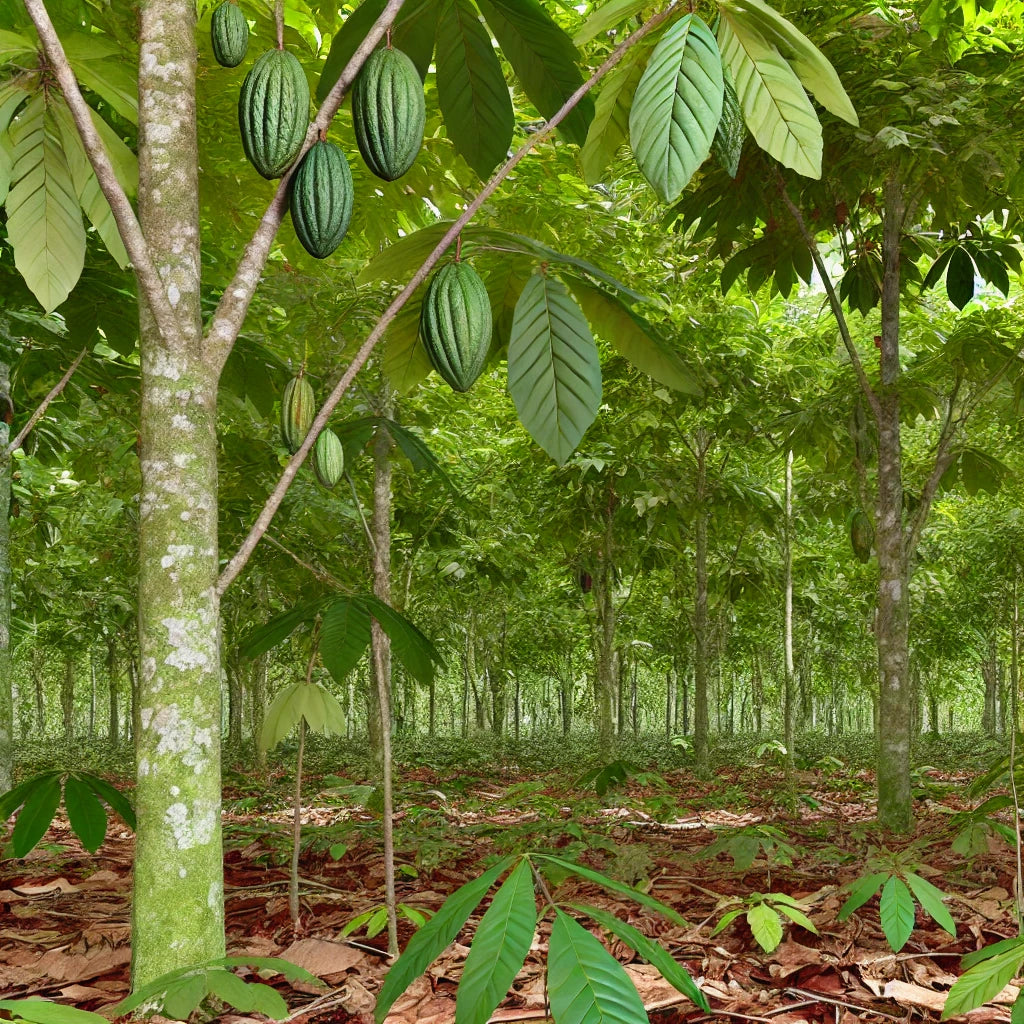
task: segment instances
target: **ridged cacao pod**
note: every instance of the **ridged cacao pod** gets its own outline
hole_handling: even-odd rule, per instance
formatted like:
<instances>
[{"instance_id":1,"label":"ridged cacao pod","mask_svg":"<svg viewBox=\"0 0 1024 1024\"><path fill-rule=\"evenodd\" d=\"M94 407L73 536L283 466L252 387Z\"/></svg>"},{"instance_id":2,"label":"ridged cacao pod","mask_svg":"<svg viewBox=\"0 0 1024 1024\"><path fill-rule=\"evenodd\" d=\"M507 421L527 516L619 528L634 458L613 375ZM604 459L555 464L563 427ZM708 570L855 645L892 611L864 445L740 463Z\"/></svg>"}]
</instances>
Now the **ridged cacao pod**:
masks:
<instances>
[{"instance_id":1,"label":"ridged cacao pod","mask_svg":"<svg viewBox=\"0 0 1024 1024\"><path fill-rule=\"evenodd\" d=\"M467 263L455 262L442 267L428 283L421 310L420 335L432 366L456 392L466 392L481 373L488 354L492 327L492 317L489 297L483 279Z\"/></svg>"},{"instance_id":2,"label":"ridged cacao pod","mask_svg":"<svg viewBox=\"0 0 1024 1024\"><path fill-rule=\"evenodd\" d=\"M281 403L281 434L284 444L293 455L298 450L308 433L316 412L315 396L312 387L306 378L300 376L289 381L285 388Z\"/></svg>"},{"instance_id":3,"label":"ridged cacao pod","mask_svg":"<svg viewBox=\"0 0 1024 1024\"><path fill-rule=\"evenodd\" d=\"M851 545L856 558L864 564L869 561L874 540L874 529L870 519L861 509L856 509L849 519L849 529Z\"/></svg>"},{"instance_id":4,"label":"ridged cacao pod","mask_svg":"<svg viewBox=\"0 0 1024 1024\"><path fill-rule=\"evenodd\" d=\"M214 10L211 21L211 40L214 57L221 66L232 68L238 66L244 59L248 50L249 29L247 20L244 14L236 4L231 2L223 2Z\"/></svg>"},{"instance_id":5,"label":"ridged cacao pod","mask_svg":"<svg viewBox=\"0 0 1024 1024\"><path fill-rule=\"evenodd\" d=\"M243 82L239 97L239 122L243 147L249 160L263 177L270 179L281 177L294 160L304 141L309 122L310 93L306 76L297 58L290 51L273 49L257 59Z\"/></svg>"},{"instance_id":6,"label":"ridged cacao pod","mask_svg":"<svg viewBox=\"0 0 1024 1024\"><path fill-rule=\"evenodd\" d=\"M324 259L336 249L347 232L351 217L353 204L353 181L346 155L340 147L328 141L318 141L306 153L292 178L290 201L293 226L300 243L315 258Z\"/></svg>"},{"instance_id":7,"label":"ridged cacao pod","mask_svg":"<svg viewBox=\"0 0 1024 1024\"><path fill-rule=\"evenodd\" d=\"M314 457L313 462L316 475L322 485L329 489L334 487L342 477L344 469L344 450L341 442L335 433L326 427L318 436L314 448Z\"/></svg>"},{"instance_id":8,"label":"ridged cacao pod","mask_svg":"<svg viewBox=\"0 0 1024 1024\"><path fill-rule=\"evenodd\" d=\"M355 135L359 150L369 169L384 180L393 181L405 174L413 164L422 144L425 122L425 102L422 82L412 60L402 51L387 48L375 50L368 58L355 81L352 94L352 110Z\"/></svg>"}]
</instances>

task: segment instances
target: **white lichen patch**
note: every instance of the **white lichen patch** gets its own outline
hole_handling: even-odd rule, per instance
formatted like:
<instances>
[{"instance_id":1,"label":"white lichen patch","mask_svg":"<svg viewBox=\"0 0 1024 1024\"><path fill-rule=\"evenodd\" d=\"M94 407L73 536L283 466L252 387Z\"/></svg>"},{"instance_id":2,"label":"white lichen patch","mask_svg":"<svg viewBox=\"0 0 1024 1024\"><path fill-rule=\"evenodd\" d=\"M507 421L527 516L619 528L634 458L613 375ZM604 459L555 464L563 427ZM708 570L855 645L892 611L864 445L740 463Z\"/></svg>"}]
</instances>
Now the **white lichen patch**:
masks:
<instances>
[{"instance_id":1,"label":"white lichen patch","mask_svg":"<svg viewBox=\"0 0 1024 1024\"><path fill-rule=\"evenodd\" d=\"M182 366L166 351L158 349L155 353L151 354L147 368L148 372L153 376L160 377L173 381L179 381L184 374Z\"/></svg>"},{"instance_id":2,"label":"white lichen patch","mask_svg":"<svg viewBox=\"0 0 1024 1024\"><path fill-rule=\"evenodd\" d=\"M137 774L139 778L148 776L150 771L150 767L148 759L144 758L140 758L137 768Z\"/></svg>"},{"instance_id":3,"label":"white lichen patch","mask_svg":"<svg viewBox=\"0 0 1024 1024\"><path fill-rule=\"evenodd\" d=\"M189 417L182 414L175 414L172 418L172 425L175 430L190 434L194 432L195 427L192 421Z\"/></svg>"},{"instance_id":4,"label":"white lichen patch","mask_svg":"<svg viewBox=\"0 0 1024 1024\"><path fill-rule=\"evenodd\" d=\"M187 467L195 458L193 454L185 452L179 452L173 456L173 461L176 467L183 469Z\"/></svg>"},{"instance_id":5,"label":"white lichen patch","mask_svg":"<svg viewBox=\"0 0 1024 1024\"><path fill-rule=\"evenodd\" d=\"M167 294L168 300L172 308L177 307L181 298L181 293L176 283L172 282L167 289Z\"/></svg>"},{"instance_id":6,"label":"white lichen patch","mask_svg":"<svg viewBox=\"0 0 1024 1024\"><path fill-rule=\"evenodd\" d=\"M208 892L207 901L208 907L220 918L223 913L223 892L221 882L211 882Z\"/></svg>"},{"instance_id":7,"label":"white lichen patch","mask_svg":"<svg viewBox=\"0 0 1024 1024\"><path fill-rule=\"evenodd\" d=\"M186 878L187 872L184 867L180 867L178 871L178 878L182 879Z\"/></svg>"},{"instance_id":8,"label":"white lichen patch","mask_svg":"<svg viewBox=\"0 0 1024 1024\"><path fill-rule=\"evenodd\" d=\"M180 789L177 785L172 785L169 790L171 796L176 797L180 795Z\"/></svg>"},{"instance_id":9,"label":"white lichen patch","mask_svg":"<svg viewBox=\"0 0 1024 1024\"><path fill-rule=\"evenodd\" d=\"M214 835L216 820L216 816L212 808L197 801L190 814L188 806L182 802L177 802L169 806L163 818L171 830L175 844L180 851L208 844Z\"/></svg>"},{"instance_id":10,"label":"white lichen patch","mask_svg":"<svg viewBox=\"0 0 1024 1024\"><path fill-rule=\"evenodd\" d=\"M153 717L153 709L148 707L147 707L140 710L140 719L143 729L148 729Z\"/></svg>"},{"instance_id":11,"label":"white lichen patch","mask_svg":"<svg viewBox=\"0 0 1024 1024\"><path fill-rule=\"evenodd\" d=\"M160 621L167 630L167 641L172 650L164 659L164 664L183 671L208 668L212 665L210 651L215 650L216 642L207 629L200 624L190 620L174 618L166 618Z\"/></svg>"}]
</instances>

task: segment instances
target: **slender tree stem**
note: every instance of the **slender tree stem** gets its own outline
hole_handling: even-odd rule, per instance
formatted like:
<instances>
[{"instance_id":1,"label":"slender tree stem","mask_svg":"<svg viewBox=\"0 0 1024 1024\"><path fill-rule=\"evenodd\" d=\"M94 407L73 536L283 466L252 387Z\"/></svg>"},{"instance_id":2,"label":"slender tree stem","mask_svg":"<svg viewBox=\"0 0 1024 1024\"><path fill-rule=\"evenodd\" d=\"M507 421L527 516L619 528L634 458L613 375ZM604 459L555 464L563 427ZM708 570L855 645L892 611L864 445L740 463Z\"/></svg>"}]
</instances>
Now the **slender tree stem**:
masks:
<instances>
[{"instance_id":1,"label":"slender tree stem","mask_svg":"<svg viewBox=\"0 0 1024 1024\"><path fill-rule=\"evenodd\" d=\"M2 458L9 458L22 444L33 428L43 416L53 400L60 395L81 363L88 350L83 349L72 363L61 379L46 396L30 417L19 433L15 437L3 450Z\"/></svg>"},{"instance_id":2,"label":"slender tree stem","mask_svg":"<svg viewBox=\"0 0 1024 1024\"><path fill-rule=\"evenodd\" d=\"M245 540L223 571L217 585L217 594L223 594L245 566L280 506L292 482L337 405L395 317L459 234L512 171L538 143L548 136L576 106L579 102L621 59L628 50L669 17L673 9L671 5L655 15L617 47L591 77L573 93L551 119L526 141L467 206L463 213L451 226L406 285L391 302L320 409L305 440L288 464ZM232 294L230 285L225 295Z\"/></svg>"},{"instance_id":3,"label":"slender tree stem","mask_svg":"<svg viewBox=\"0 0 1024 1024\"><path fill-rule=\"evenodd\" d=\"M301 795L303 760L306 731L306 722L304 717L300 717L298 728L298 743L293 810L293 843L289 884L289 912L294 928L298 925L300 913L298 884L299 880L299 867L301 847Z\"/></svg>"}]
</instances>

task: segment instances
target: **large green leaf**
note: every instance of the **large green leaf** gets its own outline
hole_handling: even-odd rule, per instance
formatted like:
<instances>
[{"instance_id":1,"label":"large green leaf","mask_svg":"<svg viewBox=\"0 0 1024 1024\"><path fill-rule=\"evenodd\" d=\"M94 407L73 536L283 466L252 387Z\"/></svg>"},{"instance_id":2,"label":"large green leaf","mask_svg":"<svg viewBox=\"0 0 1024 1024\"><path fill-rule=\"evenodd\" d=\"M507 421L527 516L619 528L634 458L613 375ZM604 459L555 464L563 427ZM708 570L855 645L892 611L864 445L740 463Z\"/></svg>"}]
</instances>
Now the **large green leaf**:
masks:
<instances>
[{"instance_id":1,"label":"large green leaf","mask_svg":"<svg viewBox=\"0 0 1024 1024\"><path fill-rule=\"evenodd\" d=\"M512 137L514 125L514 113L509 91L490 37L470 0L441 0L437 31L436 54L438 100L448 135L456 149L481 178L487 178L496 165L505 159Z\"/></svg>"},{"instance_id":2,"label":"large green leaf","mask_svg":"<svg viewBox=\"0 0 1024 1024\"><path fill-rule=\"evenodd\" d=\"M659 971L665 979L703 1010L710 1011L710 1007L705 996L696 985L688 971L681 965L658 943L650 939L632 925L606 910L583 904L572 904L573 908L592 918L636 952Z\"/></svg>"},{"instance_id":3,"label":"large green leaf","mask_svg":"<svg viewBox=\"0 0 1024 1024\"><path fill-rule=\"evenodd\" d=\"M593 286L579 278L566 276L568 284L596 333L614 346L619 353L637 368L657 381L683 393L700 397L703 391L695 375L652 327L635 314L613 294Z\"/></svg>"},{"instance_id":4,"label":"large green leaf","mask_svg":"<svg viewBox=\"0 0 1024 1024\"><path fill-rule=\"evenodd\" d=\"M97 94L124 118L133 123L137 123L137 82L129 64L123 60L120 48L113 41L94 34L73 33L65 36L62 41L68 61L81 84Z\"/></svg>"},{"instance_id":5,"label":"large green leaf","mask_svg":"<svg viewBox=\"0 0 1024 1024\"><path fill-rule=\"evenodd\" d=\"M719 7L737 21L746 21L754 26L764 38L775 46L789 63L803 85L826 109L854 126L859 124L858 116L833 66L809 39L802 34L796 27L762 0L720 0Z\"/></svg>"},{"instance_id":6,"label":"large green leaf","mask_svg":"<svg viewBox=\"0 0 1024 1024\"><path fill-rule=\"evenodd\" d=\"M533 939L537 918L532 868L529 860L523 859L501 886L477 927L457 991L456 1024L485 1024L509 988L524 963Z\"/></svg>"},{"instance_id":7,"label":"large green leaf","mask_svg":"<svg viewBox=\"0 0 1024 1024\"><path fill-rule=\"evenodd\" d=\"M634 95L629 117L630 144L638 166L662 202L671 203L677 198L708 155L722 114L723 90L722 59L713 35L705 23L696 15L686 15L670 27L657 44Z\"/></svg>"},{"instance_id":8,"label":"large green leaf","mask_svg":"<svg viewBox=\"0 0 1024 1024\"><path fill-rule=\"evenodd\" d=\"M103 1024L108 1019L96 1013L33 997L26 999L0 1000L0 1009L11 1015L8 1019L28 1021L32 1024Z\"/></svg>"},{"instance_id":9,"label":"large green leaf","mask_svg":"<svg viewBox=\"0 0 1024 1024\"><path fill-rule=\"evenodd\" d=\"M889 876L885 871L863 876L855 881L851 887L849 896L837 914L837 920L842 923L856 910L874 896Z\"/></svg>"},{"instance_id":10,"label":"large green leaf","mask_svg":"<svg viewBox=\"0 0 1024 1024\"><path fill-rule=\"evenodd\" d=\"M736 18L730 10L722 9L718 39L724 61L730 69L746 124L758 145L782 164L808 177L821 177L822 141L821 127L814 109L797 76L776 48L745 20Z\"/></svg>"},{"instance_id":11,"label":"large green leaf","mask_svg":"<svg viewBox=\"0 0 1024 1024\"><path fill-rule=\"evenodd\" d=\"M297 605L276 616L261 626L256 627L247 633L239 640L238 649L242 657L254 659L265 653L282 642L302 623L312 621L329 598L321 598L314 601Z\"/></svg>"},{"instance_id":12,"label":"large green leaf","mask_svg":"<svg viewBox=\"0 0 1024 1024\"><path fill-rule=\"evenodd\" d=\"M898 952L902 949L913 931L915 920L914 902L911 894L905 883L893 874L883 886L879 904L880 921L883 932L893 951Z\"/></svg>"},{"instance_id":13,"label":"large green leaf","mask_svg":"<svg viewBox=\"0 0 1024 1024\"><path fill-rule=\"evenodd\" d=\"M83 781L95 792L97 796L108 804L132 830L136 829L136 820L133 808L130 802L120 791L104 780L90 773L78 773Z\"/></svg>"},{"instance_id":14,"label":"large green leaf","mask_svg":"<svg viewBox=\"0 0 1024 1024\"><path fill-rule=\"evenodd\" d=\"M565 463L596 416L601 402L601 371L598 352L585 317L561 282L536 273L527 283L516 306L508 352L509 391L521 422L537 443L561 466Z\"/></svg>"},{"instance_id":15,"label":"large green leaf","mask_svg":"<svg viewBox=\"0 0 1024 1024\"><path fill-rule=\"evenodd\" d=\"M560 909L556 909L549 944L547 982L552 1016L556 1024L640 1024L648 1019L643 1004L635 987L621 965L592 934Z\"/></svg>"},{"instance_id":16,"label":"large green leaf","mask_svg":"<svg viewBox=\"0 0 1024 1024\"><path fill-rule=\"evenodd\" d=\"M443 950L454 940L474 909L500 875L508 868L515 858L507 856L483 874L462 886L449 896L435 915L421 928L415 932L401 956L390 968L378 995L374 1013L375 1024L381 1024L394 1002Z\"/></svg>"},{"instance_id":17,"label":"large green leaf","mask_svg":"<svg viewBox=\"0 0 1024 1024\"><path fill-rule=\"evenodd\" d=\"M106 835L107 817L105 809L91 787L72 773L67 776L64 786L64 805L68 815L70 826L89 853L94 853L102 843Z\"/></svg>"},{"instance_id":18,"label":"large green leaf","mask_svg":"<svg viewBox=\"0 0 1024 1024\"><path fill-rule=\"evenodd\" d=\"M956 925L948 909L943 902L945 895L942 891L922 877L912 872L905 872L905 881L927 914L939 925L955 938L956 934Z\"/></svg>"},{"instance_id":19,"label":"large green leaf","mask_svg":"<svg viewBox=\"0 0 1024 1024\"><path fill-rule=\"evenodd\" d=\"M40 840L46 832L53 819L60 801L61 791L60 773L52 773L39 778L37 785L33 786L15 823L11 839L11 851L14 857L24 857Z\"/></svg>"},{"instance_id":20,"label":"large green leaf","mask_svg":"<svg viewBox=\"0 0 1024 1024\"><path fill-rule=\"evenodd\" d=\"M746 919L756 941L766 953L771 953L777 948L783 937L783 928L778 912L768 903L757 903L750 907L746 914Z\"/></svg>"},{"instance_id":21,"label":"large green leaf","mask_svg":"<svg viewBox=\"0 0 1024 1024\"><path fill-rule=\"evenodd\" d=\"M995 944L1003 947L997 954L972 963L951 988L941 1015L941 1020L967 1013L992 999L1016 976L1024 959L1024 939L1018 938Z\"/></svg>"},{"instance_id":22,"label":"large green leaf","mask_svg":"<svg viewBox=\"0 0 1024 1024\"><path fill-rule=\"evenodd\" d=\"M34 93L25 78L16 78L0 85L0 134L6 132L12 119L20 107Z\"/></svg>"},{"instance_id":23,"label":"large green leaf","mask_svg":"<svg viewBox=\"0 0 1024 1024\"><path fill-rule=\"evenodd\" d=\"M580 46L601 34L609 32L625 21L638 15L646 8L650 6L648 0L606 0L601 4L596 6L588 15L582 26L578 29L573 38L574 45Z\"/></svg>"},{"instance_id":24,"label":"large green leaf","mask_svg":"<svg viewBox=\"0 0 1024 1024\"><path fill-rule=\"evenodd\" d=\"M390 419L382 418L381 422L393 439L397 447L409 461L416 472L426 472L437 476L453 493L458 494L457 487L426 443L413 431Z\"/></svg>"},{"instance_id":25,"label":"large green leaf","mask_svg":"<svg viewBox=\"0 0 1024 1024\"><path fill-rule=\"evenodd\" d=\"M551 18L537 0L478 0L478 4L504 55L514 70L526 94L542 116L549 120L584 81L577 65L579 56L570 38ZM569 141L583 146L593 114L593 102L588 93L561 123L558 130Z\"/></svg>"},{"instance_id":26,"label":"large green leaf","mask_svg":"<svg viewBox=\"0 0 1024 1024\"><path fill-rule=\"evenodd\" d=\"M32 39L14 32L6 30L0 30L0 65L15 61L25 64L29 62L18 59L34 57L37 49L36 44Z\"/></svg>"},{"instance_id":27,"label":"large green leaf","mask_svg":"<svg viewBox=\"0 0 1024 1024\"><path fill-rule=\"evenodd\" d=\"M291 732L301 716L296 710L293 697L303 683L299 681L287 685L280 690L265 712L259 744L261 750L271 750Z\"/></svg>"},{"instance_id":28,"label":"large green leaf","mask_svg":"<svg viewBox=\"0 0 1024 1024\"><path fill-rule=\"evenodd\" d=\"M442 663L442 658L433 643L411 622L384 602L370 595L361 595L353 600L370 616L376 619L391 641L393 655L418 682L428 686L433 679L436 666Z\"/></svg>"},{"instance_id":29,"label":"large green leaf","mask_svg":"<svg viewBox=\"0 0 1024 1024\"><path fill-rule=\"evenodd\" d=\"M64 301L80 277L84 264L86 237L76 192L60 141L48 128L44 96L40 94L31 100L10 130L13 146L12 185L6 201L8 238L14 251L16 267L43 308L49 313Z\"/></svg>"},{"instance_id":30,"label":"large green leaf","mask_svg":"<svg viewBox=\"0 0 1024 1024\"><path fill-rule=\"evenodd\" d=\"M335 600L323 613L320 643L320 652L323 663L338 684L344 683L348 675L356 666L369 645L371 637L370 614L356 598L346 597Z\"/></svg>"},{"instance_id":31,"label":"large green leaf","mask_svg":"<svg viewBox=\"0 0 1024 1024\"><path fill-rule=\"evenodd\" d=\"M424 283L410 298L398 313L386 330L384 338L383 369L391 385L401 394L408 393L431 373L432 366L419 338L419 327L420 315L425 287ZM388 254L395 246L390 246L381 256ZM428 249L423 258L432 250Z\"/></svg>"},{"instance_id":32,"label":"large green leaf","mask_svg":"<svg viewBox=\"0 0 1024 1024\"><path fill-rule=\"evenodd\" d=\"M579 158L587 184L594 184L602 180L604 173L627 138L630 111L634 94L644 72L651 50L651 44L644 41L628 51L621 62L606 75L595 105L595 114Z\"/></svg>"}]
</instances>

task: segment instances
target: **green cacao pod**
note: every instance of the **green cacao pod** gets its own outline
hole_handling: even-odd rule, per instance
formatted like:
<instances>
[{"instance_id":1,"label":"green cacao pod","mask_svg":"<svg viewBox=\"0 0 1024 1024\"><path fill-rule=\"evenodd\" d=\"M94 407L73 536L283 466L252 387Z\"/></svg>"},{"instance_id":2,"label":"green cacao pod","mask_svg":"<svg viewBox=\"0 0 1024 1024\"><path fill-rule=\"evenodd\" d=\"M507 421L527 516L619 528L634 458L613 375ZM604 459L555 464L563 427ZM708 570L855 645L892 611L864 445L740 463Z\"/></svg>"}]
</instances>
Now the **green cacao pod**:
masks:
<instances>
[{"instance_id":1,"label":"green cacao pod","mask_svg":"<svg viewBox=\"0 0 1024 1024\"><path fill-rule=\"evenodd\" d=\"M362 157L371 171L384 180L393 181L405 174L413 164L422 144L425 121L425 102L422 82L412 60L402 51L384 48L374 51L366 61L355 82L352 95L352 112L356 141Z\"/></svg>"},{"instance_id":2,"label":"green cacao pod","mask_svg":"<svg viewBox=\"0 0 1024 1024\"><path fill-rule=\"evenodd\" d=\"M307 152L292 178L290 201L293 226L300 243L315 258L324 259L336 249L347 232L351 217L353 204L353 180L347 159L342 149L333 143L324 140L316 142Z\"/></svg>"},{"instance_id":3,"label":"green cacao pod","mask_svg":"<svg viewBox=\"0 0 1024 1024\"><path fill-rule=\"evenodd\" d=\"M319 435L315 443L313 464L316 475L322 485L329 489L334 487L342 477L344 469L344 450L341 442L335 433L326 427Z\"/></svg>"},{"instance_id":4,"label":"green cacao pod","mask_svg":"<svg viewBox=\"0 0 1024 1024\"><path fill-rule=\"evenodd\" d=\"M263 177L270 179L281 177L294 160L304 141L309 122L310 93L306 76L297 58L290 51L274 49L258 58L246 76L239 95L239 122L243 147L249 160Z\"/></svg>"},{"instance_id":5,"label":"green cacao pod","mask_svg":"<svg viewBox=\"0 0 1024 1024\"><path fill-rule=\"evenodd\" d=\"M864 564L869 561L874 540L874 529L870 519L861 509L857 509L851 515L849 521L849 529L851 545L856 558Z\"/></svg>"},{"instance_id":6,"label":"green cacao pod","mask_svg":"<svg viewBox=\"0 0 1024 1024\"><path fill-rule=\"evenodd\" d=\"M213 12L211 23L211 40L214 57L220 66L232 68L238 66L244 59L248 50L249 29L247 19L239 7L234 2L223 2Z\"/></svg>"},{"instance_id":7,"label":"green cacao pod","mask_svg":"<svg viewBox=\"0 0 1024 1024\"><path fill-rule=\"evenodd\" d=\"M285 388L281 403L281 433L283 442L290 452L294 454L305 439L315 416L316 408L314 392L306 377L299 376L289 381Z\"/></svg>"},{"instance_id":8,"label":"green cacao pod","mask_svg":"<svg viewBox=\"0 0 1024 1024\"><path fill-rule=\"evenodd\" d=\"M432 366L456 392L465 392L470 388L482 371L488 352L492 328L492 317L489 297L483 279L467 263L455 262L443 267L433 276L428 284L421 310L420 335Z\"/></svg>"}]
</instances>

